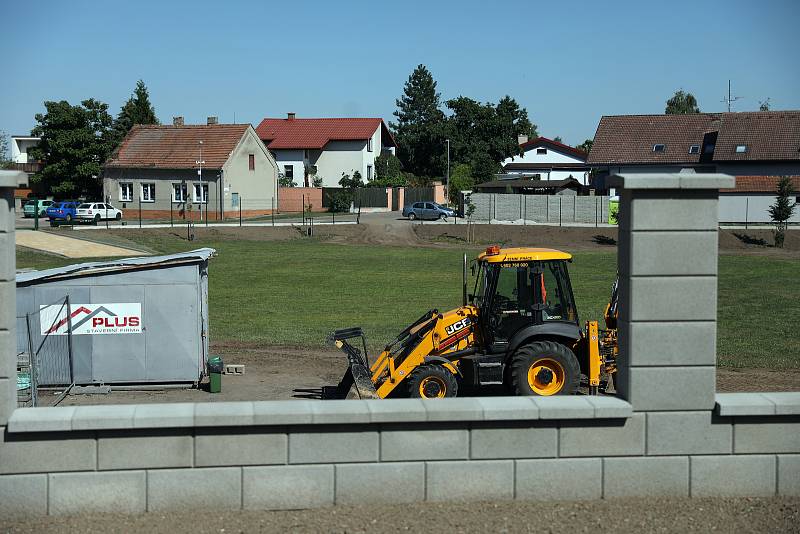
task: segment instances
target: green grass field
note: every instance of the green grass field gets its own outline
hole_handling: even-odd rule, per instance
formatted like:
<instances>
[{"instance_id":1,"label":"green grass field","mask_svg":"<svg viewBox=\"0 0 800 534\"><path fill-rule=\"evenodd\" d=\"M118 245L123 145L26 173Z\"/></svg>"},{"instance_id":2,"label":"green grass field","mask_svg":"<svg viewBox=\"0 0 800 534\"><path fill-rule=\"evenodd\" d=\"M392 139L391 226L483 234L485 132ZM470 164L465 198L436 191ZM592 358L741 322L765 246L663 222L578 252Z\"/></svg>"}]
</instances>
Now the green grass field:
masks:
<instances>
[{"instance_id":1,"label":"green grass field","mask_svg":"<svg viewBox=\"0 0 800 534\"><path fill-rule=\"evenodd\" d=\"M337 328L362 325L374 349L378 348L429 308L448 309L459 305L461 296L461 249L342 245L305 240L263 242L239 240L187 242L172 236L139 234L130 238L149 248L165 253L207 246L219 251L210 266L211 339L311 346L322 345L328 333ZM800 265L799 261L755 256L725 256L720 256L718 356L720 366L737 367L798 368L799 364L797 320L800 315ZM576 253L570 272L582 322L593 317L600 320L616 273L616 254L601 252ZM17 251L18 267L46 268L74 262L29 251ZM477 249L465 251L473 256Z\"/></svg>"}]
</instances>

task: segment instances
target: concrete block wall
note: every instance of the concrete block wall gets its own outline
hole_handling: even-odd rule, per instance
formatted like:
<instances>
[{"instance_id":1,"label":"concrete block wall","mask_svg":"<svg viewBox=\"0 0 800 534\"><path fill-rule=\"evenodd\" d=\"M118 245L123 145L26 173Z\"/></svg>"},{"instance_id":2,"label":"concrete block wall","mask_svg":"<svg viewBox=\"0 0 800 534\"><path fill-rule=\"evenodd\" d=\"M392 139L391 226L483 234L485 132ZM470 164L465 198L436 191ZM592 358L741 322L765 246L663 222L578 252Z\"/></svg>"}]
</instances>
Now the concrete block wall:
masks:
<instances>
[{"instance_id":1,"label":"concrete block wall","mask_svg":"<svg viewBox=\"0 0 800 534\"><path fill-rule=\"evenodd\" d=\"M609 197L603 196L549 195L533 195L478 193L474 193L469 197L476 207L472 220L481 221L517 221L523 219L536 223L547 223L551 224L568 223L592 223L604 224L608 223L608 215Z\"/></svg>"}]
</instances>

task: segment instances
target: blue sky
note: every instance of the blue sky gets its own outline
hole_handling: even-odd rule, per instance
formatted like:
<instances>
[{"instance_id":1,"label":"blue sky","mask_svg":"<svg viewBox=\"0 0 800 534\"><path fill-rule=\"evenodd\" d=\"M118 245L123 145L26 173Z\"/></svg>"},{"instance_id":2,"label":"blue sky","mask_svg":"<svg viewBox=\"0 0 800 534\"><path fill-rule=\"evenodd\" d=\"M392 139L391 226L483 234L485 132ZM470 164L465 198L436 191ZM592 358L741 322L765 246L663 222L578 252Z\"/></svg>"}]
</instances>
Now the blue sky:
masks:
<instances>
[{"instance_id":1,"label":"blue sky","mask_svg":"<svg viewBox=\"0 0 800 534\"><path fill-rule=\"evenodd\" d=\"M663 113L665 100L681 87L695 94L703 111L723 111L728 78L733 80L734 94L745 97L734 104L734 111L754 110L768 96L774 109L800 109L800 43L796 33L800 18L800 1L652 1L566 2L408 1L402 2L320 1L196 2L160 1L115 2L47 1L32 3L1 1L0 17L8 22L0 33L0 49L4 51L4 72L0 86L0 129L10 134L28 134L44 101L65 99L73 103L92 96L107 103L115 116L140 77L147 84L159 118L168 123L173 115L184 115L188 124L204 122L207 115L218 115L221 122L257 122L266 116L282 116L293 110L300 117L331 116L379 116L390 121L405 80L419 62L432 70L443 99L464 95L483 101L496 101L507 93L527 109L540 134L576 144L593 135L602 114Z\"/></svg>"}]
</instances>

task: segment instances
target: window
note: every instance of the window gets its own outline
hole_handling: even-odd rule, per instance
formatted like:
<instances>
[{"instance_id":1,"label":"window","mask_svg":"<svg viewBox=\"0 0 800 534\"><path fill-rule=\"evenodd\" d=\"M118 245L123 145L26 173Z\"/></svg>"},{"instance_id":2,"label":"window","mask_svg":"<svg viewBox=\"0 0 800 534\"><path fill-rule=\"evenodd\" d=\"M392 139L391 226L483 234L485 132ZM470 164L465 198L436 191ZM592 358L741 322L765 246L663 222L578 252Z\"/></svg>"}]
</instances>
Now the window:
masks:
<instances>
[{"instance_id":1,"label":"window","mask_svg":"<svg viewBox=\"0 0 800 534\"><path fill-rule=\"evenodd\" d=\"M255 158L254 154L250 154L249 157L249 169L250 171L254 171L255 169Z\"/></svg>"},{"instance_id":2,"label":"window","mask_svg":"<svg viewBox=\"0 0 800 534\"><path fill-rule=\"evenodd\" d=\"M746 153L747 149L747 146L742 144L743 145L737 145L735 148L735 152L738 153Z\"/></svg>"},{"instance_id":3,"label":"window","mask_svg":"<svg viewBox=\"0 0 800 534\"><path fill-rule=\"evenodd\" d=\"M652 151L656 153L661 153L665 152L666 146L663 144L654 144L653 147Z\"/></svg>"},{"instance_id":4,"label":"window","mask_svg":"<svg viewBox=\"0 0 800 534\"><path fill-rule=\"evenodd\" d=\"M698 145L690 145L688 153L691 154L699 154L700 150L700 146Z\"/></svg>"},{"instance_id":5,"label":"window","mask_svg":"<svg viewBox=\"0 0 800 534\"><path fill-rule=\"evenodd\" d=\"M293 180L293 165L284 165L284 177L290 180Z\"/></svg>"},{"instance_id":6,"label":"window","mask_svg":"<svg viewBox=\"0 0 800 534\"><path fill-rule=\"evenodd\" d=\"M706 154L713 154L715 149L715 144L711 143L709 143L704 146L703 153Z\"/></svg>"},{"instance_id":7,"label":"window","mask_svg":"<svg viewBox=\"0 0 800 534\"><path fill-rule=\"evenodd\" d=\"M545 148L538 148L536 152L539 155L546 155L547 153L547 149Z\"/></svg>"},{"instance_id":8,"label":"window","mask_svg":"<svg viewBox=\"0 0 800 534\"><path fill-rule=\"evenodd\" d=\"M193 202L202 204L208 202L208 192L209 190L208 183L194 183L193 186Z\"/></svg>"},{"instance_id":9,"label":"window","mask_svg":"<svg viewBox=\"0 0 800 534\"><path fill-rule=\"evenodd\" d=\"M119 200L122 202L131 202L133 197L133 183L119 183Z\"/></svg>"},{"instance_id":10,"label":"window","mask_svg":"<svg viewBox=\"0 0 800 534\"><path fill-rule=\"evenodd\" d=\"M173 202L178 203L182 203L186 202L187 196L187 184L175 183L171 185L173 185Z\"/></svg>"},{"instance_id":11,"label":"window","mask_svg":"<svg viewBox=\"0 0 800 534\"><path fill-rule=\"evenodd\" d=\"M372 152L373 150L373 142L372 138L369 138L367 144L367 150L368 152Z\"/></svg>"},{"instance_id":12,"label":"window","mask_svg":"<svg viewBox=\"0 0 800 534\"><path fill-rule=\"evenodd\" d=\"M366 178L368 182L373 180L373 166L371 165L367 165L366 174Z\"/></svg>"},{"instance_id":13,"label":"window","mask_svg":"<svg viewBox=\"0 0 800 534\"><path fill-rule=\"evenodd\" d=\"M155 183L142 183L141 186L141 202L155 202Z\"/></svg>"}]
</instances>

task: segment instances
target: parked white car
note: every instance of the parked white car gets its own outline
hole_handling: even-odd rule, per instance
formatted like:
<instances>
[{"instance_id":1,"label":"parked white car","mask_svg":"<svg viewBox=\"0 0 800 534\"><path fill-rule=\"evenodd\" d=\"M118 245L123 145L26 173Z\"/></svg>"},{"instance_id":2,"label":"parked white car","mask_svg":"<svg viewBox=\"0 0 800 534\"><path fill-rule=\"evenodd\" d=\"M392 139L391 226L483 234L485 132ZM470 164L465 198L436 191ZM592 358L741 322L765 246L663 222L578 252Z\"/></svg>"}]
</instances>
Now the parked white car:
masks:
<instances>
[{"instance_id":1,"label":"parked white car","mask_svg":"<svg viewBox=\"0 0 800 534\"><path fill-rule=\"evenodd\" d=\"M75 218L86 221L87 220L92 220L96 222L102 220L108 219L115 220L121 220L122 216L122 211L109 204L99 203L84 203L77 206Z\"/></svg>"}]
</instances>

